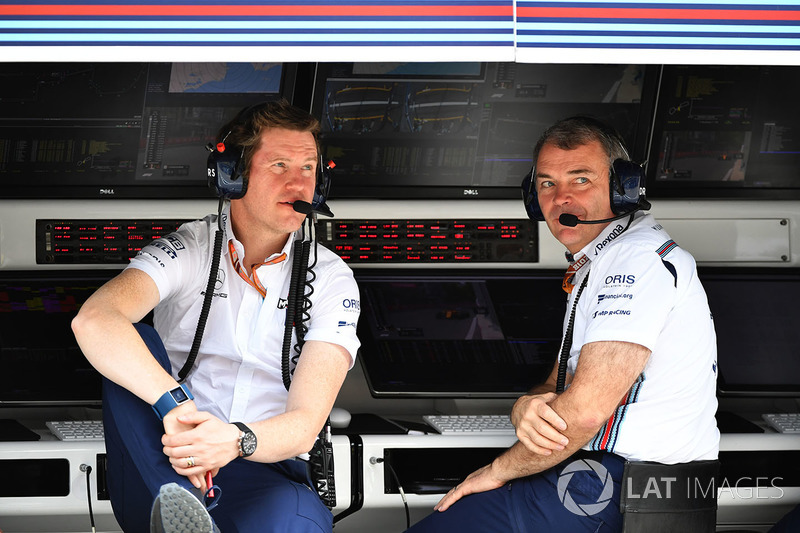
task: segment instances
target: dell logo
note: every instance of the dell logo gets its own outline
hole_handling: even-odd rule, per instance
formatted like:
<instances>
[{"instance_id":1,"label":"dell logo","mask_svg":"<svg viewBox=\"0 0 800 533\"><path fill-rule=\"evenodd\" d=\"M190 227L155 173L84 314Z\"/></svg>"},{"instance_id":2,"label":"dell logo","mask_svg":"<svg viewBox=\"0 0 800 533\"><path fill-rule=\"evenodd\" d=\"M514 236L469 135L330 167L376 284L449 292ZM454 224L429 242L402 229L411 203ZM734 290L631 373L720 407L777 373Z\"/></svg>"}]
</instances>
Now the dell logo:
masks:
<instances>
[{"instance_id":1,"label":"dell logo","mask_svg":"<svg viewBox=\"0 0 800 533\"><path fill-rule=\"evenodd\" d=\"M100 195L115 195L115 193L114 189L108 188L101 188L99 191Z\"/></svg>"},{"instance_id":2,"label":"dell logo","mask_svg":"<svg viewBox=\"0 0 800 533\"><path fill-rule=\"evenodd\" d=\"M479 193L477 189L464 189L463 191L463 195L468 196L478 196Z\"/></svg>"}]
</instances>

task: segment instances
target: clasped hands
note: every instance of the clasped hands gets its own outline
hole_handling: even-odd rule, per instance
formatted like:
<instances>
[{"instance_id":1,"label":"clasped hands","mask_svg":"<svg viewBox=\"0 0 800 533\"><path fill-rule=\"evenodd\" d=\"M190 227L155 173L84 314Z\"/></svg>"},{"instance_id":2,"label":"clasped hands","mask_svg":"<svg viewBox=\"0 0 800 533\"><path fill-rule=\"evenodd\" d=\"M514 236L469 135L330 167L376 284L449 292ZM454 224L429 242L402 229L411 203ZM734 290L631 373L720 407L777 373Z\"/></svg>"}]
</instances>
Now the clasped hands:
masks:
<instances>
[{"instance_id":1,"label":"clasped hands","mask_svg":"<svg viewBox=\"0 0 800 533\"><path fill-rule=\"evenodd\" d=\"M216 476L219 469L238 457L238 444L239 430L234 425L226 423L210 413L196 410L195 406L183 404L170 411L163 419L165 433L162 438L163 451L177 473L187 477L193 485L205 492L207 488L204 474L210 470L212 476Z\"/></svg>"}]
</instances>

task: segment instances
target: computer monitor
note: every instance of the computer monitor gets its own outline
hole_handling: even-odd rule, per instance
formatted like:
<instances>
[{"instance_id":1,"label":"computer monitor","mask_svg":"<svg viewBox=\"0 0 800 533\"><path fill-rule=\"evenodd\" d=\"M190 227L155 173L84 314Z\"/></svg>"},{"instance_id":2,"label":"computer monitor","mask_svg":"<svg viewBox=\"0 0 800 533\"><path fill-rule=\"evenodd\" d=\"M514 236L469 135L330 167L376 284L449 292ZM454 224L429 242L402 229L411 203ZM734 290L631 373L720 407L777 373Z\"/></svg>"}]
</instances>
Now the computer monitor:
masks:
<instances>
[{"instance_id":1,"label":"computer monitor","mask_svg":"<svg viewBox=\"0 0 800 533\"><path fill-rule=\"evenodd\" d=\"M0 406L99 406L101 402L101 376L85 359L71 331L71 321L80 307L95 290L116 274L118 270L68 271L0 271L0 370Z\"/></svg>"},{"instance_id":2,"label":"computer monitor","mask_svg":"<svg viewBox=\"0 0 800 533\"><path fill-rule=\"evenodd\" d=\"M800 67L790 66L685 65L664 65L654 122L653 137L648 166L647 191L649 197L712 198L800 198L800 108L797 104L797 89L800 85Z\"/></svg>"},{"instance_id":3,"label":"computer monitor","mask_svg":"<svg viewBox=\"0 0 800 533\"><path fill-rule=\"evenodd\" d=\"M658 72L656 67L640 65L573 65L463 62L459 63L319 63L312 98L312 112L322 120L321 141L325 158L336 162L336 179L330 196L339 198L520 198L520 183L532 166L532 149L540 134L557 120L579 114L592 115L618 129L627 142L633 159L642 162L645 158Z\"/></svg>"},{"instance_id":4,"label":"computer monitor","mask_svg":"<svg viewBox=\"0 0 800 533\"><path fill-rule=\"evenodd\" d=\"M543 270L476 275L462 272L425 273L416 271L374 272L359 269L355 274L361 293L361 312L358 329L362 345L359 356L372 396L379 397L513 398L519 396L545 380L552 371L560 344L567 295L561 289L562 272Z\"/></svg>"},{"instance_id":5,"label":"computer monitor","mask_svg":"<svg viewBox=\"0 0 800 533\"><path fill-rule=\"evenodd\" d=\"M214 141L219 129L241 109L259 102L285 97L291 101L297 67L294 63L27 63L0 63L0 198L201 198L215 195L207 183L207 144Z\"/></svg>"},{"instance_id":6,"label":"computer monitor","mask_svg":"<svg viewBox=\"0 0 800 533\"><path fill-rule=\"evenodd\" d=\"M717 339L718 387L721 396L779 396L800 397L800 308L797 304L800 299L800 273L797 269L727 268L712 269L706 268L699 271L700 278L706 291L715 326Z\"/></svg>"}]
</instances>

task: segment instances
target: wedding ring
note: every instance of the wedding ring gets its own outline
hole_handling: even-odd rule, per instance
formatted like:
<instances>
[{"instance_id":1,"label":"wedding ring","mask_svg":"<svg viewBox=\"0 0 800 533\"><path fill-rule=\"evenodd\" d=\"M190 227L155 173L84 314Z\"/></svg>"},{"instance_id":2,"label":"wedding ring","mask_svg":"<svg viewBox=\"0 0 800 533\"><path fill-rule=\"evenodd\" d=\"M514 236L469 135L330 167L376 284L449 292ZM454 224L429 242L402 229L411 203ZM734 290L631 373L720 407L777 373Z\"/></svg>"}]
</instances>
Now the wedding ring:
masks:
<instances>
[{"instance_id":1,"label":"wedding ring","mask_svg":"<svg viewBox=\"0 0 800 533\"><path fill-rule=\"evenodd\" d=\"M187 468L190 468L195 466L195 458L192 456L190 456L186 458L187 462Z\"/></svg>"}]
</instances>

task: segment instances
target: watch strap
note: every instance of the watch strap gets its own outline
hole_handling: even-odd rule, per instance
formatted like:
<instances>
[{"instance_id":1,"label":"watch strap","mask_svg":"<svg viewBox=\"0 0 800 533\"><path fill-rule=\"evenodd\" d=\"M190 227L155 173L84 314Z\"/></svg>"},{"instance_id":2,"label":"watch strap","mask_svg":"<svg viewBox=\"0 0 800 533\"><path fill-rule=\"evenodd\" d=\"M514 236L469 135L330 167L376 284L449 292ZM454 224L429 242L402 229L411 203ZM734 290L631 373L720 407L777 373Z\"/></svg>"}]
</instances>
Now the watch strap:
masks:
<instances>
[{"instance_id":1,"label":"watch strap","mask_svg":"<svg viewBox=\"0 0 800 533\"><path fill-rule=\"evenodd\" d=\"M252 432L248 426L241 422L231 422L235 425L243 432Z\"/></svg>"},{"instance_id":2,"label":"watch strap","mask_svg":"<svg viewBox=\"0 0 800 533\"><path fill-rule=\"evenodd\" d=\"M246 454L243 447L243 440L246 434L252 435L255 441L255 435L252 431L248 426L241 422L232 422L241 432L238 440L239 454L240 457L247 457L253 454L252 453Z\"/></svg>"},{"instance_id":3,"label":"watch strap","mask_svg":"<svg viewBox=\"0 0 800 533\"><path fill-rule=\"evenodd\" d=\"M152 407L159 419L162 420L166 414L179 405L194 399L193 395L185 384L180 384L179 386L164 393L156 402Z\"/></svg>"}]
</instances>

